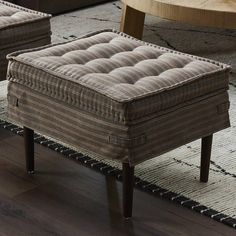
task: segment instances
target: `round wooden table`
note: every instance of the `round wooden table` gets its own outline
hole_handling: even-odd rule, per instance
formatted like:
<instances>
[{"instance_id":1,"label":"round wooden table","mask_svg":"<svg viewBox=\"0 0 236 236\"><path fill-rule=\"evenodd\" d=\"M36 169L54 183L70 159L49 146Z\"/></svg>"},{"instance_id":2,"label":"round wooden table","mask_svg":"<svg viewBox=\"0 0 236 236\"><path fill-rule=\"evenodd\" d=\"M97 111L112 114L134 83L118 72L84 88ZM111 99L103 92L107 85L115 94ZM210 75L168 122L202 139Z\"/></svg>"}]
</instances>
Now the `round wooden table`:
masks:
<instances>
[{"instance_id":1,"label":"round wooden table","mask_svg":"<svg viewBox=\"0 0 236 236\"><path fill-rule=\"evenodd\" d=\"M145 14L149 14L172 20L178 21L195 25L236 29L236 0L121 0L123 3L123 10L121 24L121 31L122 31L137 38L142 38L144 22L145 18Z\"/></svg>"}]
</instances>

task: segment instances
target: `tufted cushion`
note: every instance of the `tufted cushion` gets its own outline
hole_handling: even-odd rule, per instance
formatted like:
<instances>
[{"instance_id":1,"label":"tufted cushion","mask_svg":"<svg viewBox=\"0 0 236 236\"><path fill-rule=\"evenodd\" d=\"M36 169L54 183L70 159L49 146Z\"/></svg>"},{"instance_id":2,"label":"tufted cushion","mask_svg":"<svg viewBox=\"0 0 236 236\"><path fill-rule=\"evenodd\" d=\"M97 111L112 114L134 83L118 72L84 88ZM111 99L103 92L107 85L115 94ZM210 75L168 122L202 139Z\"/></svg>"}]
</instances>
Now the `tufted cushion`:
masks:
<instances>
[{"instance_id":1,"label":"tufted cushion","mask_svg":"<svg viewBox=\"0 0 236 236\"><path fill-rule=\"evenodd\" d=\"M50 15L30 10L4 1L0 0L0 49L8 47L20 43L19 41L37 37L43 37L50 34L50 25L49 21Z\"/></svg>"},{"instance_id":2,"label":"tufted cushion","mask_svg":"<svg viewBox=\"0 0 236 236\"><path fill-rule=\"evenodd\" d=\"M35 47L45 45L50 43L50 37L51 33L50 28L50 15L45 14L20 7L16 5L0 0L0 52L0 80L6 79L7 64L6 55L12 52L17 50Z\"/></svg>"},{"instance_id":3,"label":"tufted cushion","mask_svg":"<svg viewBox=\"0 0 236 236\"><path fill-rule=\"evenodd\" d=\"M113 31L105 31L103 32L95 33L67 43L16 52L8 56L9 61L8 79L10 80L8 88L8 118L22 125L33 129L41 133L60 140L78 148L82 152L101 157L114 159L134 165L180 146L189 142L226 128L230 126L228 113L229 103L227 90L229 69L227 65L205 59L184 54L136 40L124 34Z\"/></svg>"},{"instance_id":4,"label":"tufted cushion","mask_svg":"<svg viewBox=\"0 0 236 236\"><path fill-rule=\"evenodd\" d=\"M123 123L128 123L174 106L190 100L228 87L228 77L229 67L223 64L184 54L167 49L142 42L129 37L121 33L106 31L67 43L24 52L20 52L14 53L8 57L10 59L8 79L30 88L36 91L103 117Z\"/></svg>"}]
</instances>

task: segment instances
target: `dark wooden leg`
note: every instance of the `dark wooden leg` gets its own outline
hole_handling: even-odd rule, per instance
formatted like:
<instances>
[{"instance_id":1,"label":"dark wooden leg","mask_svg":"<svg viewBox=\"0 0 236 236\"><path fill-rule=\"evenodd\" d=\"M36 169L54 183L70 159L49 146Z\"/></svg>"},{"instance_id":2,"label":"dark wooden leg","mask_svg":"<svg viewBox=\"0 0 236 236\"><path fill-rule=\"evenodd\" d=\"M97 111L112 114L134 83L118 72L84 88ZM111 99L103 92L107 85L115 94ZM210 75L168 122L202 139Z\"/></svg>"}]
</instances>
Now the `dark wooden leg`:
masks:
<instances>
[{"instance_id":1,"label":"dark wooden leg","mask_svg":"<svg viewBox=\"0 0 236 236\"><path fill-rule=\"evenodd\" d=\"M144 25L145 17L145 13L144 13L133 8L125 4L123 4L123 8L121 21L120 30L121 31L136 38L141 39L142 39Z\"/></svg>"},{"instance_id":2,"label":"dark wooden leg","mask_svg":"<svg viewBox=\"0 0 236 236\"><path fill-rule=\"evenodd\" d=\"M200 181L203 182L207 182L208 180L209 175L210 159L211 155L212 143L213 135L209 135L209 136L202 138L201 156L201 162L200 177Z\"/></svg>"},{"instance_id":3,"label":"dark wooden leg","mask_svg":"<svg viewBox=\"0 0 236 236\"><path fill-rule=\"evenodd\" d=\"M29 175L34 173L34 131L26 127L24 127L24 137L25 151L26 165L26 169Z\"/></svg>"},{"instance_id":4,"label":"dark wooden leg","mask_svg":"<svg viewBox=\"0 0 236 236\"><path fill-rule=\"evenodd\" d=\"M131 166L127 163L123 163L123 214L125 218L129 218L132 217L133 196L134 178L134 167L129 167Z\"/></svg>"}]
</instances>

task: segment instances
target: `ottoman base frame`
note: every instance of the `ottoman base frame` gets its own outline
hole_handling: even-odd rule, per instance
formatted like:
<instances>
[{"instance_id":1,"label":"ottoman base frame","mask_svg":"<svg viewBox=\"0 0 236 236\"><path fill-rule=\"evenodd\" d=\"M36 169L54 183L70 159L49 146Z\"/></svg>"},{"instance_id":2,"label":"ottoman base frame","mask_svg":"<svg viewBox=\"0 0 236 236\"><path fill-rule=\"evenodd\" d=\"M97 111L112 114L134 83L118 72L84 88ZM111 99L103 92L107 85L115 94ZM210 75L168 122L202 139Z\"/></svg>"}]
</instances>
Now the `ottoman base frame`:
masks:
<instances>
[{"instance_id":1,"label":"ottoman base frame","mask_svg":"<svg viewBox=\"0 0 236 236\"><path fill-rule=\"evenodd\" d=\"M134 178L134 167L129 165L129 163L122 163L123 179L123 217L128 218L132 217L133 196ZM212 144L213 134L202 138L201 151L201 156L200 177L200 181L205 183L208 181L209 173L210 161ZM28 174L33 174L34 172L34 132L31 128L24 127L24 137L25 151L26 165L26 169Z\"/></svg>"}]
</instances>

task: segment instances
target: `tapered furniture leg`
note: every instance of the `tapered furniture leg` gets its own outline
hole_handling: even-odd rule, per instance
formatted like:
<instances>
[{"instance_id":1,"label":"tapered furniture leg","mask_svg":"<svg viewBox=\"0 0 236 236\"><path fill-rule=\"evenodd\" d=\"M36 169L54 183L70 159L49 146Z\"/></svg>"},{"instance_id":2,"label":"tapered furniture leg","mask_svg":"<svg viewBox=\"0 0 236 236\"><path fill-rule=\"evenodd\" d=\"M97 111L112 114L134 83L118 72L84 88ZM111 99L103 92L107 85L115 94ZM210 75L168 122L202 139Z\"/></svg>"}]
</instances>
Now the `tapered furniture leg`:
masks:
<instances>
[{"instance_id":1,"label":"tapered furniture leg","mask_svg":"<svg viewBox=\"0 0 236 236\"><path fill-rule=\"evenodd\" d=\"M200 181L203 182L207 182L208 180L209 175L210 159L211 155L212 143L213 135L209 135L209 136L202 138L201 155L201 162L200 177Z\"/></svg>"},{"instance_id":2,"label":"tapered furniture leg","mask_svg":"<svg viewBox=\"0 0 236 236\"><path fill-rule=\"evenodd\" d=\"M26 165L26 169L29 175L34 173L34 131L26 127L24 127L24 137L25 151Z\"/></svg>"},{"instance_id":3,"label":"tapered furniture leg","mask_svg":"<svg viewBox=\"0 0 236 236\"><path fill-rule=\"evenodd\" d=\"M130 7L125 4L123 4L123 9L121 21L121 25L120 29L121 31L130 35L138 39L142 39L144 25L145 17L145 13L142 12Z\"/></svg>"},{"instance_id":4,"label":"tapered furniture leg","mask_svg":"<svg viewBox=\"0 0 236 236\"><path fill-rule=\"evenodd\" d=\"M123 214L125 218L129 218L132 217L133 196L134 178L134 167L129 167L131 166L127 163L123 163Z\"/></svg>"}]
</instances>

